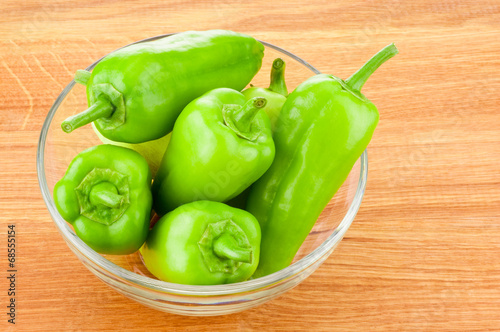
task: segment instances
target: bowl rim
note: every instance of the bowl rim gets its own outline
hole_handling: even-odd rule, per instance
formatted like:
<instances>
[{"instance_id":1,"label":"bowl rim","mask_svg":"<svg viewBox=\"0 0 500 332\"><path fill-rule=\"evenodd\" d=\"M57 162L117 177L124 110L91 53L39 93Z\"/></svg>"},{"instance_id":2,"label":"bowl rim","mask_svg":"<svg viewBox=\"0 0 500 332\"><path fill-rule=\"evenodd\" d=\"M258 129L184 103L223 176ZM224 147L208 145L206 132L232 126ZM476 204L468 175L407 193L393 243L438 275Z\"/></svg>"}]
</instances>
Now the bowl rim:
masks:
<instances>
[{"instance_id":1,"label":"bowl rim","mask_svg":"<svg viewBox=\"0 0 500 332\"><path fill-rule=\"evenodd\" d=\"M322 257L329 254L336 244L340 242L353 221L360 207L366 186L368 169L367 151L365 150L360 158L360 174L355 196L347 212L340 223L329 237L315 249L304 257L285 268L272 274L258 278L236 283L217 285L188 285L172 283L150 278L125 269L113 263L90 248L77 236L72 232L70 227L57 211L46 180L44 161L45 146L49 128L55 113L75 84L73 79L59 95L50 109L43 124L38 143L36 164L38 180L42 196L51 216L59 231L66 241L71 243L78 251L99 268L113 274L117 277L135 285L163 293L194 296L217 296L256 291L272 286L292 277L311 266ZM288 51L269 43L259 40L265 46L288 56L300 63L316 74L321 74L318 70L306 61ZM137 41L119 48L109 53L110 54L124 47L139 43L151 41L169 36L176 33L170 33L152 37ZM103 56L85 69L91 70L105 57Z\"/></svg>"}]
</instances>

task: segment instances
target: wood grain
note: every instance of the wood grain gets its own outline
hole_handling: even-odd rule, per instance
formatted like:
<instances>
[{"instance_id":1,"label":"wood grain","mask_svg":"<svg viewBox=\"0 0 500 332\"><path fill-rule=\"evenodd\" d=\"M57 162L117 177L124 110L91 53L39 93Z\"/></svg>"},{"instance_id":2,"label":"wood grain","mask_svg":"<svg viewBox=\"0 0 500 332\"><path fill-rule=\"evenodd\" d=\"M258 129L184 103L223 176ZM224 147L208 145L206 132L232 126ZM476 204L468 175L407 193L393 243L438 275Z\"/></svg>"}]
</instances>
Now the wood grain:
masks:
<instances>
[{"instance_id":1,"label":"wood grain","mask_svg":"<svg viewBox=\"0 0 500 332\"><path fill-rule=\"evenodd\" d=\"M500 99L500 5L498 1L344 1L256 1L168 1L149 3L142 1L26 1L2 0L0 6L0 127L1 293L0 329L11 331L197 330L426 331L477 331L500 330L500 112L498 107ZM44 118L59 92L71 79L74 72L119 46L154 35L191 29L231 28L278 45L302 57L323 71L346 78L370 55L391 41L397 44L400 54L365 84L364 93L380 108L381 121L369 148L369 180L362 206L354 223L336 252L307 280L280 298L252 310L228 316L205 318L182 317L155 311L140 305L115 292L92 275L67 248L52 222L39 192L35 166L36 145ZM17 324L13 328L6 320L6 224L16 223L18 232Z\"/></svg>"}]
</instances>

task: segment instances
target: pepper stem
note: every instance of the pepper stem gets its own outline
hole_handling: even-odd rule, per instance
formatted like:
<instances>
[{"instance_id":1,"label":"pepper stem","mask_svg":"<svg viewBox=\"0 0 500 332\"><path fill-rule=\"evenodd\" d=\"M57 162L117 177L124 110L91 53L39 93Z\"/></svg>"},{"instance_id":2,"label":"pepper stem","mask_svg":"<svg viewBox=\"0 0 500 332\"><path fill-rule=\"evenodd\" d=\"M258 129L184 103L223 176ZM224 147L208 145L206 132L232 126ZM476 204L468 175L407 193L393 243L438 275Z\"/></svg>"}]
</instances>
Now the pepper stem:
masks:
<instances>
[{"instance_id":1,"label":"pepper stem","mask_svg":"<svg viewBox=\"0 0 500 332\"><path fill-rule=\"evenodd\" d=\"M89 194L89 198L90 202L94 205L103 205L110 208L119 208L125 200L124 196L117 193L116 187L112 184L108 182L101 182L92 188Z\"/></svg>"},{"instance_id":2,"label":"pepper stem","mask_svg":"<svg viewBox=\"0 0 500 332\"><path fill-rule=\"evenodd\" d=\"M252 122L254 118L257 114L261 108L262 108L266 105L267 101L264 97L254 97L248 101L238 110L234 111L233 116L233 122L236 128L240 131L247 134L250 130Z\"/></svg>"},{"instance_id":3,"label":"pepper stem","mask_svg":"<svg viewBox=\"0 0 500 332\"><path fill-rule=\"evenodd\" d=\"M288 91L287 89L284 75L285 71L286 65L284 60L280 58L276 58L273 62L270 77L270 83L269 90L280 94L284 96L288 96Z\"/></svg>"},{"instance_id":4,"label":"pepper stem","mask_svg":"<svg viewBox=\"0 0 500 332\"><path fill-rule=\"evenodd\" d=\"M77 70L75 74L74 81L78 83L83 85L87 85L91 75L91 72L90 72L86 70Z\"/></svg>"},{"instance_id":5,"label":"pepper stem","mask_svg":"<svg viewBox=\"0 0 500 332\"><path fill-rule=\"evenodd\" d=\"M399 52L394 43L388 45L376 54L370 59L357 71L344 82L353 90L359 92L365 83L368 79L376 70L380 66Z\"/></svg>"},{"instance_id":6,"label":"pepper stem","mask_svg":"<svg viewBox=\"0 0 500 332\"><path fill-rule=\"evenodd\" d=\"M233 236L227 233L223 233L222 235L217 238L214 242L213 247L215 254L221 258L225 258L239 262L248 263L252 263L252 250L248 248L244 248L239 246Z\"/></svg>"},{"instance_id":7,"label":"pepper stem","mask_svg":"<svg viewBox=\"0 0 500 332\"><path fill-rule=\"evenodd\" d=\"M97 100L95 104L94 104L86 110L82 112L68 118L62 122L61 127L64 132L69 133L78 128L82 126L92 122L100 118L107 117L111 116L114 110L114 106L107 100L102 98Z\"/></svg>"}]
</instances>

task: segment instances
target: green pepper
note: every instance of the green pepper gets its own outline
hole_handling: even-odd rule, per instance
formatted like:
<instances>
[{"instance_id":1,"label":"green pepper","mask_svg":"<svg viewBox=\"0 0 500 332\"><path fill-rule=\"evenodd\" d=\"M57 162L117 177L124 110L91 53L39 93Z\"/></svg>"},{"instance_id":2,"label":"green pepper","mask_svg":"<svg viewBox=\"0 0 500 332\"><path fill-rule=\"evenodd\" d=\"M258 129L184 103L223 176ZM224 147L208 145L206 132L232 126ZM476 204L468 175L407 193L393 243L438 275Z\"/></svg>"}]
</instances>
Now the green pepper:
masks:
<instances>
[{"instance_id":1,"label":"green pepper","mask_svg":"<svg viewBox=\"0 0 500 332\"><path fill-rule=\"evenodd\" d=\"M162 157L165 152L170 140L171 134L168 134L158 139L141 143L137 143L135 144L131 143L119 142L110 140L103 136L96 128L93 122L92 127L94 131L102 143L116 145L131 149L140 153L147 161L153 178L156 174L162 159Z\"/></svg>"},{"instance_id":2,"label":"green pepper","mask_svg":"<svg viewBox=\"0 0 500 332\"><path fill-rule=\"evenodd\" d=\"M285 102L288 95L288 91L286 85L284 76L286 64L284 60L280 58L276 58L273 62L270 77L270 86L267 88L263 88L252 86L249 88L242 91L243 94L248 100L255 97L266 97L267 103L264 109L268 115L271 121L271 127L274 132L277 120L282 107Z\"/></svg>"},{"instance_id":3,"label":"green pepper","mask_svg":"<svg viewBox=\"0 0 500 332\"><path fill-rule=\"evenodd\" d=\"M269 88L262 88L251 85L251 87L242 91L242 93L248 100L257 97L264 97L267 101L266 105L263 109L268 115L270 119L272 131L274 132L276 128L276 124L282 107L286 100L288 93L284 77L285 67L285 61L280 58L276 58L273 62L270 77L270 84ZM233 207L245 209L247 200L251 187L249 187L240 194L233 198L225 202L227 204Z\"/></svg>"},{"instance_id":4,"label":"green pepper","mask_svg":"<svg viewBox=\"0 0 500 332\"><path fill-rule=\"evenodd\" d=\"M182 112L177 120L168 146L153 184L154 209L160 216L185 203L200 200L209 200L223 202L239 194L261 176L271 165L275 153L269 118L262 109L266 103L266 99L257 97L247 101L240 92L225 88L220 88L209 92L191 102Z\"/></svg>"},{"instance_id":5,"label":"green pepper","mask_svg":"<svg viewBox=\"0 0 500 332\"><path fill-rule=\"evenodd\" d=\"M75 80L86 85L89 108L85 111L67 119L62 124L62 128L66 133L93 121L102 135L110 140L131 143L139 143L163 137L171 131L178 115L189 102L210 90L221 87L233 88L239 91L245 87L261 67L264 47L260 42L247 35L221 30L212 30L199 32L194 31L181 33L151 41L133 44L118 50L103 58L96 66L92 72L78 71Z\"/></svg>"},{"instance_id":6,"label":"green pepper","mask_svg":"<svg viewBox=\"0 0 500 332\"><path fill-rule=\"evenodd\" d=\"M152 204L152 197L150 189L151 181L151 175L147 162L139 153L126 148L110 145L99 145L90 148L78 154L71 162L63 178L56 183L53 194L56 207L63 218L73 226L76 233L84 242L97 252L105 254L129 254L138 250L142 245L147 237Z\"/></svg>"},{"instance_id":7,"label":"green pepper","mask_svg":"<svg viewBox=\"0 0 500 332\"><path fill-rule=\"evenodd\" d=\"M323 209L346 179L354 164L368 145L379 119L379 114L375 106L361 94L360 89L368 78L379 66L398 52L395 46L391 44L378 53L353 75L345 81L332 75L320 74L310 78L298 86L288 97L281 111L276 130L273 137L276 145L276 157L271 167L252 187L247 204L247 210L255 216L261 225L262 235L260 264L254 276L256 278L275 272L289 265Z\"/></svg>"},{"instance_id":8,"label":"green pepper","mask_svg":"<svg viewBox=\"0 0 500 332\"><path fill-rule=\"evenodd\" d=\"M197 201L180 206L164 216L158 221L150 232L144 245L140 250L145 264L149 271L158 278L165 281L182 284L203 285L223 284L244 281L252 275L258 265L261 233L257 220L248 212L230 207L222 203L209 201Z\"/></svg>"}]
</instances>

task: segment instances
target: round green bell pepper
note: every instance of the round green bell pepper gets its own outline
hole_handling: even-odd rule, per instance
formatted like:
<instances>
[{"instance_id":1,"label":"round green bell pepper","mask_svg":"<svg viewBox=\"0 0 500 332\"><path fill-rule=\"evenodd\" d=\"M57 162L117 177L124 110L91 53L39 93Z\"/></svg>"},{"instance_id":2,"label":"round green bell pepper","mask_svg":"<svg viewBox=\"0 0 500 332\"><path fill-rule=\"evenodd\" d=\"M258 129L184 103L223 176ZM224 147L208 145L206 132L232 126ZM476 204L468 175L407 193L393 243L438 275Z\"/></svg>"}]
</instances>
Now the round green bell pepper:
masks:
<instances>
[{"instance_id":1,"label":"round green bell pepper","mask_svg":"<svg viewBox=\"0 0 500 332\"><path fill-rule=\"evenodd\" d=\"M185 108L177 120L168 146L153 183L154 208L157 214L161 216L179 206L186 203L199 200L207 200L223 202L239 194L259 178L271 165L275 153L269 117L262 109L267 101L263 98L254 98L248 101L240 92L230 89L223 88L210 91L192 102Z\"/></svg>"},{"instance_id":2,"label":"round green bell pepper","mask_svg":"<svg viewBox=\"0 0 500 332\"><path fill-rule=\"evenodd\" d=\"M129 149L112 145L99 145L90 148L80 153L72 160L63 178L56 183L53 193L55 205L63 218L73 226L76 233L84 242L97 252L105 254L129 254L138 250L144 242L148 233L152 202L152 197L150 189L151 175L147 162L139 153Z\"/></svg>"},{"instance_id":3,"label":"round green bell pepper","mask_svg":"<svg viewBox=\"0 0 500 332\"><path fill-rule=\"evenodd\" d=\"M209 201L198 201L183 205L165 215L158 221L150 232L144 245L140 250L145 264L149 271L161 280L181 284L204 285L224 284L238 282L246 280L253 274L259 262L261 230L256 219L248 212L230 207L222 203Z\"/></svg>"}]
</instances>

